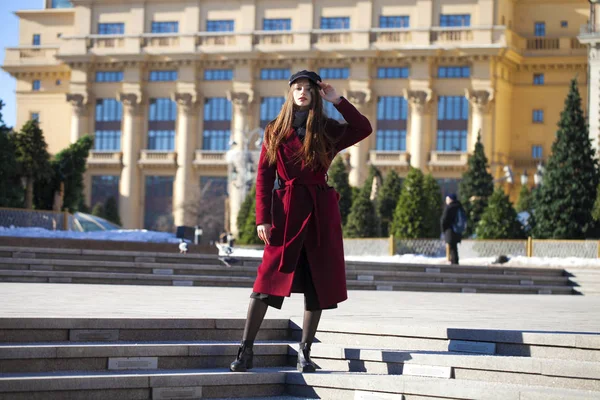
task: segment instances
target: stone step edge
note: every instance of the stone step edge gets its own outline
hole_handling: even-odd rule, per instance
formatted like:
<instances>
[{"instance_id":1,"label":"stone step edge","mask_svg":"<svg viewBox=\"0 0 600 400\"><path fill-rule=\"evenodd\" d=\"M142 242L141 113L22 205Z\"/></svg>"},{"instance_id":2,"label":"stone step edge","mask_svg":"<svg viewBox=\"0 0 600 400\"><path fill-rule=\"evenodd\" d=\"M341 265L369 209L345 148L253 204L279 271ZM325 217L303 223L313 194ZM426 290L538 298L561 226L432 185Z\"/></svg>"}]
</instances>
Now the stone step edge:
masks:
<instances>
[{"instance_id":1,"label":"stone step edge","mask_svg":"<svg viewBox=\"0 0 600 400\"><path fill-rule=\"evenodd\" d=\"M240 283L253 283L256 278L248 277L205 275L174 275L144 274L109 272L105 273L101 272L50 271L24 270L0 270L0 276L11 277L47 278L68 279L76 278L99 279L126 279L155 281L162 280L170 280L180 284L199 281L226 281ZM536 291L540 294L552 294L557 291L569 295L573 290L572 286L535 285L525 284L498 284L435 282L371 281L347 280L348 284L365 287L376 285L392 291L394 287L417 288L425 287L430 288L448 288L459 289L465 292L470 292L469 289L481 290L490 289L500 290L521 289L529 291ZM69 282L55 282L59 283L71 283Z\"/></svg>"},{"instance_id":2,"label":"stone step edge","mask_svg":"<svg viewBox=\"0 0 600 400\"><path fill-rule=\"evenodd\" d=\"M600 379L600 362L586 361L575 361L560 359L512 356L451 352L429 352L406 350L383 350L338 346L318 343L313 346L311 356L318 365L318 360L363 361L390 364L410 364L437 367L445 367L489 371L496 372L523 373L537 375L589 379ZM289 352L293 356L298 353L292 346Z\"/></svg>"},{"instance_id":3,"label":"stone step edge","mask_svg":"<svg viewBox=\"0 0 600 400\"><path fill-rule=\"evenodd\" d=\"M359 361L376 363L418 365L430 367L456 368L487 371L521 373L548 376L588 379L600 379L600 362L590 362L543 358L468 354L453 352L441 352L435 355L429 352L392 350L381 350L362 348L353 348L317 343L313 345L312 356L318 365L318 360ZM234 342L200 343L189 342L175 344L129 343L37 345L0 345L0 360L47 359L51 360L75 358L144 359L157 359L161 357L187 357L236 356L239 344ZM255 343L255 356L297 355L296 342L284 342L275 341ZM140 355L137 351L145 354Z\"/></svg>"},{"instance_id":4,"label":"stone step edge","mask_svg":"<svg viewBox=\"0 0 600 400\"><path fill-rule=\"evenodd\" d=\"M532 399L534 395L544 396L562 395L566 398L597 399L599 392L582 390L550 388L542 386L511 384L464 380L443 380L436 378L396 375L372 375L356 373L329 372L325 373L303 374L289 368L266 368L256 369L249 373L232 373L223 369L198 372L189 370L177 372L158 371L154 373L105 373L53 376L33 373L31 377L21 376L0 376L0 393L82 390L98 390L112 388L144 388L175 387L180 388L206 386L280 384L291 385L350 390L371 390L376 387L378 392L398 394L411 394L425 396L437 396L443 398Z\"/></svg>"},{"instance_id":5,"label":"stone step edge","mask_svg":"<svg viewBox=\"0 0 600 400\"><path fill-rule=\"evenodd\" d=\"M595 391L571 389L554 388L542 386L513 384L478 381L446 379L399 375L368 375L360 373L352 373L302 374L286 373L286 380L287 387L290 393L294 395L294 390L290 390L290 385L305 386L316 388L328 388L355 391L375 391L380 393L405 394L434 397L444 399L486 399L490 400L501 399L511 400L530 399L597 399L599 392Z\"/></svg>"},{"instance_id":6,"label":"stone step edge","mask_svg":"<svg viewBox=\"0 0 600 400\"><path fill-rule=\"evenodd\" d=\"M2 269L6 271L47 271L38 266L48 266L81 267L85 271L74 270L53 272L95 272L120 273L116 271L89 271L88 268L112 268L117 269L121 268L138 269L167 270L175 271L180 270L219 271L230 273L256 273L256 266L243 266L234 265L230 267L214 264L176 264L143 262L133 261L129 262L119 261L88 261L57 259L16 259L0 257L0 264L26 265L30 266L27 270L13 269ZM346 269L346 275L356 275L358 280L358 276L375 277L383 276L443 278L456 279L471 275L471 279L508 280L545 281L563 282L567 283L573 280L569 277L553 275L501 274L490 274L475 272L429 272L370 270L360 270Z\"/></svg>"}]
</instances>

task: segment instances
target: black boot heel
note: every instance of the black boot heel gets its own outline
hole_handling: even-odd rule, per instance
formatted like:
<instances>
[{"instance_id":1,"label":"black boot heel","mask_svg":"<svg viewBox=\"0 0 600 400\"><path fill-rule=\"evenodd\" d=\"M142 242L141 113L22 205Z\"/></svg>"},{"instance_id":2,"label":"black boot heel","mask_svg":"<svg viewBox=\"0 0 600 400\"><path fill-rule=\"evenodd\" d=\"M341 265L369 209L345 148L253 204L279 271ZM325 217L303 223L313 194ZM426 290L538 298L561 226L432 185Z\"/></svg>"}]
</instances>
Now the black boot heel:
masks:
<instances>
[{"instance_id":1,"label":"black boot heel","mask_svg":"<svg viewBox=\"0 0 600 400\"><path fill-rule=\"evenodd\" d=\"M306 373L310 373L315 372L317 368L310 358L311 344L309 343L300 343L298 354L297 369L299 372Z\"/></svg>"},{"instance_id":2,"label":"black boot heel","mask_svg":"<svg viewBox=\"0 0 600 400\"><path fill-rule=\"evenodd\" d=\"M240 347L236 358L230 365L230 371L235 372L245 372L253 368L253 351L252 347L246 344L242 343Z\"/></svg>"}]
</instances>

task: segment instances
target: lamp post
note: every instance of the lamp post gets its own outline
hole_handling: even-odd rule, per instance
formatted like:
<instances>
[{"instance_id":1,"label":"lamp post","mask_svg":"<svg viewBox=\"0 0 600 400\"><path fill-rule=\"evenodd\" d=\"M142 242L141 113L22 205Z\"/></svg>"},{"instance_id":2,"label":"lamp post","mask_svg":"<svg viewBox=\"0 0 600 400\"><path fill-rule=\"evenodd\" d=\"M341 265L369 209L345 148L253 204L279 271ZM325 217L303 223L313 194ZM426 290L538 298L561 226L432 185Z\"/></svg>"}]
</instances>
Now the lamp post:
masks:
<instances>
[{"instance_id":1,"label":"lamp post","mask_svg":"<svg viewBox=\"0 0 600 400\"><path fill-rule=\"evenodd\" d=\"M535 186L539 186L543 184L543 177L545 170L545 169L542 163L540 162L537 167L537 170L535 174L534 175L534 182Z\"/></svg>"}]
</instances>

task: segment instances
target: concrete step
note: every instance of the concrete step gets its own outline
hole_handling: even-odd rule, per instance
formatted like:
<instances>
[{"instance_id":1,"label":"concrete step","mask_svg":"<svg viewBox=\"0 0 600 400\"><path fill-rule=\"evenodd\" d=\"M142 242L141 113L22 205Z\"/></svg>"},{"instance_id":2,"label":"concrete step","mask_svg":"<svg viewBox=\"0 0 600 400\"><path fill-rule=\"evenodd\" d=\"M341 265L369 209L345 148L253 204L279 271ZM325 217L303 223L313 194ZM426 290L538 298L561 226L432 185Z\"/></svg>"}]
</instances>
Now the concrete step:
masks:
<instances>
[{"instance_id":1,"label":"concrete step","mask_svg":"<svg viewBox=\"0 0 600 400\"><path fill-rule=\"evenodd\" d=\"M399 375L373 375L357 373L327 373L304 374L290 373L286 374L286 391L290 394L331 400L364 399L371 399L375 400L384 399L475 399L498 400L525 400L542 399L546 400L597 399L599 393L595 391L567 389L515 384L471 381L465 380L441 379Z\"/></svg>"},{"instance_id":2,"label":"concrete step","mask_svg":"<svg viewBox=\"0 0 600 400\"><path fill-rule=\"evenodd\" d=\"M127 399L150 399L157 400L168 399L229 398L238 398L276 396L285 394L285 386L286 374L292 369L272 368L258 368L249 373L232 373L225 369L199 370L188 369L184 370L116 372L72 372L24 374L8 374L0 375L0 392L2 400L27 399Z\"/></svg>"},{"instance_id":3,"label":"concrete step","mask_svg":"<svg viewBox=\"0 0 600 400\"><path fill-rule=\"evenodd\" d=\"M181 342L144 342L126 343L120 342L98 343L37 343L0 345L0 373L15 373L56 371L100 371L194 369L227 368L236 357L240 342ZM259 367L283 367L295 365L296 355L289 355L290 342L271 342L257 342L254 347L254 366Z\"/></svg>"},{"instance_id":4,"label":"concrete step","mask_svg":"<svg viewBox=\"0 0 600 400\"><path fill-rule=\"evenodd\" d=\"M104 272L49 271L11 270L0 270L0 281L7 282L67 283L106 284L133 285L201 286L246 287L253 287L255 277L220 276L210 275L174 275ZM573 294L573 288L569 286L530 285L528 280L525 284L493 284L473 283L427 282L379 281L369 281L347 280L347 288L353 290L373 290L446 292L485 293L551 294Z\"/></svg>"},{"instance_id":5,"label":"concrete step","mask_svg":"<svg viewBox=\"0 0 600 400\"><path fill-rule=\"evenodd\" d=\"M35 343L65 342L76 343L95 342L152 342L183 341L223 341L240 342L245 324L245 319L162 319L158 318L146 319L122 319L118 318L96 319L74 318L0 318L0 343ZM289 341L291 333L289 319L265 319L262 324L258 335L257 340Z\"/></svg>"},{"instance_id":6,"label":"concrete step","mask_svg":"<svg viewBox=\"0 0 600 400\"><path fill-rule=\"evenodd\" d=\"M525 357L516 357L448 352L384 350L369 348L352 348L318 343L313 345L312 358L325 371L363 372L371 374L380 374L423 376L445 379L460 379L476 381L499 382L563 388L594 390L600 392L600 362L591 362ZM289 351L292 356L298 355L292 346Z\"/></svg>"},{"instance_id":7,"label":"concrete step","mask_svg":"<svg viewBox=\"0 0 600 400\"><path fill-rule=\"evenodd\" d=\"M346 322L323 320L320 325L316 336L320 343L333 344L347 348L369 348L383 350L392 350L438 352L458 352L468 354L481 354L520 357L531 357L545 359L554 359L591 362L600 362L600 336L596 333L579 333L545 332L486 329L449 328L441 326L417 327L397 325L373 324L356 325ZM299 340L301 336L300 321L293 321L292 340Z\"/></svg>"}]
</instances>

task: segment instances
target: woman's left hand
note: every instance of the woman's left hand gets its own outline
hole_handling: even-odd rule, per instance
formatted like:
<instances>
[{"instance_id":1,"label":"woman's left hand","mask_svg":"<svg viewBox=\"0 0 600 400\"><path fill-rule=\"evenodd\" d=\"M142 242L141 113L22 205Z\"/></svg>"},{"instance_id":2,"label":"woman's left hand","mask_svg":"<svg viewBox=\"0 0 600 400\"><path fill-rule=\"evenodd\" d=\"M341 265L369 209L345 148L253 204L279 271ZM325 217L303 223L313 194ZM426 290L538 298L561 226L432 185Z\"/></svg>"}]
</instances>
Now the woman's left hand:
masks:
<instances>
[{"instance_id":1,"label":"woman's left hand","mask_svg":"<svg viewBox=\"0 0 600 400\"><path fill-rule=\"evenodd\" d=\"M322 82L318 82L320 87L320 88L319 92L323 99L327 101L334 103L332 104L337 104L339 103L341 99L332 85Z\"/></svg>"}]
</instances>

